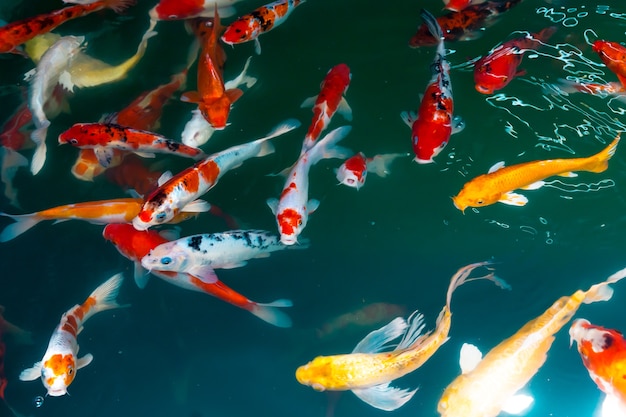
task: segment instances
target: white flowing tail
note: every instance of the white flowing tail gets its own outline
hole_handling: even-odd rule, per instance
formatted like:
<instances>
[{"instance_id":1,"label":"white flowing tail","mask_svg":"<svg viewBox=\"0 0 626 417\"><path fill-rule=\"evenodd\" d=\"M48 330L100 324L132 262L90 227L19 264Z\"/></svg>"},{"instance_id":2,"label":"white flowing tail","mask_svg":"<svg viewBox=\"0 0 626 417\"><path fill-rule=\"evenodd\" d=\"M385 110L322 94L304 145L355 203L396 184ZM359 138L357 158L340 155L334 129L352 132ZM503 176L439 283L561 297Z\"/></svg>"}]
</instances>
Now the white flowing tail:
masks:
<instances>
[{"instance_id":1,"label":"white flowing tail","mask_svg":"<svg viewBox=\"0 0 626 417\"><path fill-rule=\"evenodd\" d=\"M252 302L252 307L248 310L253 314L266 322L278 327L287 328L292 326L292 322L290 316L278 309L293 306L291 300L285 299L281 299L273 302L264 304Z\"/></svg>"}]
</instances>

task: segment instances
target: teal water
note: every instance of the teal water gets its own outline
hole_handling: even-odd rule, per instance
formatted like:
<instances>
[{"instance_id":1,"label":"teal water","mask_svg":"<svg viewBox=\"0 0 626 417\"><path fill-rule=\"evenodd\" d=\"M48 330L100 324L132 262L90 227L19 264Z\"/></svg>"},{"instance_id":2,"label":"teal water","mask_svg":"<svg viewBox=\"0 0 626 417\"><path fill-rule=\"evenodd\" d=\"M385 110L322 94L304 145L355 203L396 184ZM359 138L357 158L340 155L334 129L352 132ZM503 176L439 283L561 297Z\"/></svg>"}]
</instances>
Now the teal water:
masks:
<instances>
[{"instance_id":1,"label":"teal water","mask_svg":"<svg viewBox=\"0 0 626 417\"><path fill-rule=\"evenodd\" d=\"M606 172L562 179L538 190L522 191L530 201L524 208L498 204L461 214L450 201L465 182L502 160L509 165L533 160L590 155L602 149L623 128L625 103L611 97L556 94L546 87L570 75L616 82L615 76L602 65L588 43L596 39L622 41L626 27L626 6L615 3L522 1L474 40L448 43L456 113L465 119L466 129L455 135L433 165L417 165L408 158L395 161L387 178L370 175L360 191L336 185L334 171L340 160L323 160L310 172L310 197L322 201L302 235L310 241L309 249L282 251L238 269L217 271L222 282L259 303L289 297L295 305L287 310L295 325L289 329L274 328L240 309L203 294L189 292L153 278L143 291L132 284L132 265L101 237L102 227L81 222L43 223L12 241L1 245L0 300L8 320L33 332L34 345L6 344L7 401L22 415L51 416L323 416L332 403L337 417L383 415L348 392L334 397L297 383L294 369L319 355L347 353L374 327L362 327L325 340L316 339L314 330L337 315L377 302L405 305L408 311L421 310L430 329L443 305L450 276L465 264L494 259L497 275L513 286L506 292L486 282L471 283L454 293L451 338L421 369L393 383L403 388L420 387L411 401L392 414L400 416L436 416L437 402L444 388L458 375L458 352L462 342L473 342L485 352L545 310L558 298L589 287L624 266L625 151L619 146ZM419 10L423 7L440 15L441 1L396 2L310 0L296 9L286 23L260 38L263 54L253 57L249 72L260 80L234 105L226 131L216 133L202 149L210 153L260 137L282 120L295 116L304 126L274 141L276 154L248 161L225 176L204 198L240 221L242 227L275 230L275 221L264 200L279 195L284 181L271 175L294 162L312 114L299 103L318 92L326 71L342 61L351 67L352 81L346 97L353 110L352 131L341 144L367 155L411 151L409 128L400 120L400 111L416 109L429 80L434 48L409 49L408 41L420 24ZM48 133L49 153L45 169L34 178L23 168L16 177L20 209L0 199L1 212L27 213L74 202L123 197L123 190L101 178L89 184L75 179L69 170L77 155L76 148L53 146L55 137L74 123L97 121L102 114L120 110L142 92L165 82L184 67L190 37L181 22L160 22L145 57L122 82L77 91L69 102L72 112L55 118ZM39 409L33 399L46 394L41 382L20 382L17 375L42 357L50 336L63 313L117 271L127 277L119 298L132 307L100 314L90 320L78 338L82 353L93 353L94 362L79 372L66 397L47 397ZM537 400L527 416L591 416L602 396L588 375L575 348L570 348L566 327L559 332L545 364L525 389ZM484 54L517 30L536 32L552 24L559 29L541 50L524 58L525 74L491 97L475 92L469 60ZM58 28L60 34L89 34L88 54L117 64L131 55L148 24L147 12L155 3L144 0L119 17L108 11L70 22ZM34 67L26 58L5 56L0 64L2 98L0 120L5 120L18 104L22 73ZM623 314L626 283L617 283L612 301L583 306L576 315L603 326L626 330ZM177 139L193 106L174 99L165 109L159 133ZM11 21L62 6L43 1L3 3L1 19ZM252 43L227 47L226 80L236 76L253 50ZM181 235L226 230L224 222L208 215L179 225ZM189 165L186 159L160 156L155 160L176 173ZM236 5L241 14L263 3L244 0ZM332 120L331 129L347 123L339 114ZM195 86L194 65L187 86Z\"/></svg>"}]
</instances>

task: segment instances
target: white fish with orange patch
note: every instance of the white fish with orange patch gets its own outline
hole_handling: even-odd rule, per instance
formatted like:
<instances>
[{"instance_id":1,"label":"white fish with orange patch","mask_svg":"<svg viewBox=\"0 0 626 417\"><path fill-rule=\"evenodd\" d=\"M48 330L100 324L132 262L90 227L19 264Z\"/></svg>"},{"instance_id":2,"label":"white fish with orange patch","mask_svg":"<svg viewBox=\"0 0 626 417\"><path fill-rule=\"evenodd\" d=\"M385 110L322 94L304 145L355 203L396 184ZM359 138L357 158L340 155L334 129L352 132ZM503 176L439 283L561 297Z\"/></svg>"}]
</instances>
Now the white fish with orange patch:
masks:
<instances>
[{"instance_id":1,"label":"white fish with orange patch","mask_svg":"<svg viewBox=\"0 0 626 417\"><path fill-rule=\"evenodd\" d=\"M40 377L50 396L61 396L67 394L67 389L75 377L77 370L87 366L93 359L91 353L77 359L79 348L77 341L77 335L82 329L85 322L96 313L106 310L123 307L117 303L116 298L123 281L123 274L116 274L94 290L83 304L74 306L62 316L60 323L54 331L43 359L20 373L19 379L23 381L32 381Z\"/></svg>"},{"instance_id":2,"label":"white fish with orange patch","mask_svg":"<svg viewBox=\"0 0 626 417\"><path fill-rule=\"evenodd\" d=\"M268 199L267 203L276 218L282 244L291 245L297 243L298 237L307 224L308 215L316 210L319 205L319 200L308 200L308 188L309 184L308 175L310 168L322 159L335 158L347 158L352 151L335 145L349 133L351 126L343 126L332 131L310 149L302 154L289 172L285 185L279 199L273 198Z\"/></svg>"},{"instance_id":3,"label":"white fish with orange patch","mask_svg":"<svg viewBox=\"0 0 626 417\"><path fill-rule=\"evenodd\" d=\"M376 155L368 159L363 152L359 152L348 159L336 170L336 177L340 184L357 189L364 185L368 172L372 172L383 178L389 173L389 167L396 158L410 155L407 153L397 153Z\"/></svg>"}]
</instances>

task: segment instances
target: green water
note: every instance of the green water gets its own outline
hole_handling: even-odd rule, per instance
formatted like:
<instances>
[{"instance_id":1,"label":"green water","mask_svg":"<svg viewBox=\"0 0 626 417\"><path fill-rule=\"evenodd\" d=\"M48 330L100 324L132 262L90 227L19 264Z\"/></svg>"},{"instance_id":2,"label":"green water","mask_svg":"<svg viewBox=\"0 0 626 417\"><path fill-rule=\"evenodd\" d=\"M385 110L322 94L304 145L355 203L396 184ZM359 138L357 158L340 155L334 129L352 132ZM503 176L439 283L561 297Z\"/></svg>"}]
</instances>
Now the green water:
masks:
<instances>
[{"instance_id":1,"label":"green water","mask_svg":"<svg viewBox=\"0 0 626 417\"><path fill-rule=\"evenodd\" d=\"M467 123L431 165L416 165L409 157L395 161L387 178L370 175L360 191L337 185L333 171L342 161L324 159L310 172L310 197L321 200L320 208L312 214L303 235L311 242L307 250L289 250L250 263L244 268L217 271L222 282L259 303L290 297L295 305L287 311L295 323L292 329L277 329L220 300L174 287L154 277L143 291L132 284L132 265L101 237L102 227L80 222L44 223L1 247L0 300L8 320L34 333L33 346L6 345L7 401L21 414L43 416L323 416L329 402L336 401L336 417L384 415L347 392L335 398L296 383L294 369L318 355L348 353L371 328L362 328L325 341L315 339L313 330L335 316L375 302L397 303L423 312L430 329L444 303L449 279L460 266L493 258L497 274L513 287L507 292L485 282L471 283L454 293L451 338L421 369L393 383L403 388L421 387L410 402L392 414L400 416L435 416L440 393L458 374L458 351L463 342L473 342L486 352L546 309L558 298L600 281L624 266L625 152L620 146L604 174L583 173L535 191L521 191L530 201L524 208L497 204L477 210L457 211L450 198L468 181L501 160L510 165L532 160L591 155L604 147L623 126L625 103L610 97L552 94L543 87L569 75L595 72L603 81L616 81L615 75L602 66L586 39L624 40L626 7L618 2L603 2L609 9L585 1L549 2L525 0L472 41L449 43L455 110ZM284 24L260 38L263 54L253 57L249 72L259 80L233 107L226 130L217 133L203 148L208 154L262 136L281 121L295 116L304 126L274 141L276 154L249 161L224 176L205 198L238 220L244 228L276 230L275 221L264 200L279 195L284 181L270 175L295 162L312 113L299 104L319 91L319 85L329 68L344 61L352 70L352 81L346 97L353 111L352 131L341 144L367 155L411 151L410 130L399 117L400 111L415 110L430 78L434 48L410 49L407 42L421 23L419 11L422 7L441 15L440 0L395 2L310 0L298 7ZM142 92L165 82L184 67L190 37L181 22L160 22L145 57L122 82L77 91L69 101L72 111L53 120L48 135L48 162L36 178L23 168L16 177L20 209L0 200L1 212L27 213L74 202L123 197L123 191L101 177L91 184L74 179L69 170L77 155L76 148L54 146L55 137L74 123L97 121L102 114L120 110ZM46 395L41 382L20 382L17 375L42 357L50 335L63 313L112 274L122 271L127 277L119 299L133 306L93 317L78 338L82 353L93 353L94 362L79 372L66 397L46 398L42 407L34 407L34 397ZM574 349L568 347L567 325L557 336L548 359L524 391L533 393L536 401L528 416L591 416L602 397ZM518 30L536 32L552 24L559 28L547 45L521 63L526 73L492 96L476 93L469 61L483 54ZM118 18L110 11L69 22L58 29L59 34L89 34L87 53L115 64L131 56L148 24L147 12L155 2L143 1ZM5 120L19 103L20 75L34 66L26 58L5 56L0 63L2 93L0 120ZM581 307L577 315L609 328L626 329L623 313L626 283L617 283L612 301ZM193 106L174 99L165 109L159 133L178 139ZM62 6L60 1L5 4L0 18L11 21ZM254 50L251 43L227 47L226 80L236 76ZM206 215L180 225L181 236L226 230L222 220ZM188 159L160 156L156 160L175 173L188 166ZM243 0L236 7L242 14L263 2ZM191 67L188 88L195 87L195 66ZM348 123L337 114L330 128Z\"/></svg>"}]
</instances>

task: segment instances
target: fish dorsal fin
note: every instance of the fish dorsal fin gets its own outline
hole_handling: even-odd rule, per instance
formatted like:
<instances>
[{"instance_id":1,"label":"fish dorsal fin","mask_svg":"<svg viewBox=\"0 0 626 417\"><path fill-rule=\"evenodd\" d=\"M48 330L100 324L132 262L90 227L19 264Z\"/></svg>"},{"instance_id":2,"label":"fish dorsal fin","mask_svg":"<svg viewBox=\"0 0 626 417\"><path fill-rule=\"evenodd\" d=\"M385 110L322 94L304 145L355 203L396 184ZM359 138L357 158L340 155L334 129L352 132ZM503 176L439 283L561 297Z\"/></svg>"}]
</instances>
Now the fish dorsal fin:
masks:
<instances>
[{"instance_id":1,"label":"fish dorsal fin","mask_svg":"<svg viewBox=\"0 0 626 417\"><path fill-rule=\"evenodd\" d=\"M161 186L168 181L173 177L173 175L171 171L166 171L158 178L157 183L159 187Z\"/></svg>"},{"instance_id":2,"label":"fish dorsal fin","mask_svg":"<svg viewBox=\"0 0 626 417\"><path fill-rule=\"evenodd\" d=\"M460 358L459 362L462 373L465 374L470 372L474 370L478 364L482 359L482 353L475 345L467 343L463 343L460 353Z\"/></svg>"},{"instance_id":3,"label":"fish dorsal fin","mask_svg":"<svg viewBox=\"0 0 626 417\"><path fill-rule=\"evenodd\" d=\"M77 369L80 369L88 365L92 362L93 358L93 355L91 354L87 354L81 358L78 359L76 365L77 365Z\"/></svg>"},{"instance_id":4,"label":"fish dorsal fin","mask_svg":"<svg viewBox=\"0 0 626 417\"><path fill-rule=\"evenodd\" d=\"M505 166L505 162L504 161L500 161L493 165L488 171L488 173L492 173L504 167Z\"/></svg>"},{"instance_id":5,"label":"fish dorsal fin","mask_svg":"<svg viewBox=\"0 0 626 417\"><path fill-rule=\"evenodd\" d=\"M393 340L403 335L408 325L406 321L401 317L397 317L385 326L371 332L356 345L352 353L374 353L382 351Z\"/></svg>"},{"instance_id":6,"label":"fish dorsal fin","mask_svg":"<svg viewBox=\"0 0 626 417\"><path fill-rule=\"evenodd\" d=\"M386 411L392 411L399 408L411 399L417 390L400 389L389 385L389 382L382 384L373 386L368 388L360 389L352 389L353 393L360 399L373 407Z\"/></svg>"},{"instance_id":7,"label":"fish dorsal fin","mask_svg":"<svg viewBox=\"0 0 626 417\"><path fill-rule=\"evenodd\" d=\"M528 201L528 199L524 196L523 195L511 192L506 192L508 193L503 194L501 198L500 197L499 202L509 205L520 206L524 206Z\"/></svg>"},{"instance_id":8,"label":"fish dorsal fin","mask_svg":"<svg viewBox=\"0 0 626 417\"><path fill-rule=\"evenodd\" d=\"M502 410L503 411L509 414L516 415L520 415L526 412L533 403L535 399L531 396L523 394L517 394L507 399L503 405Z\"/></svg>"}]
</instances>

